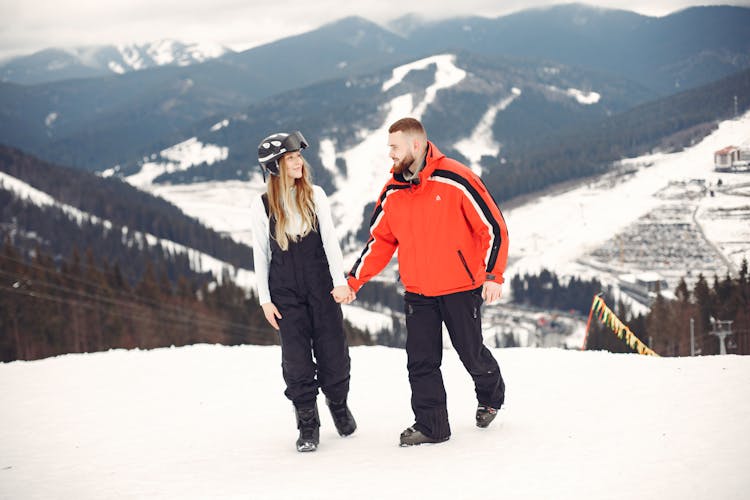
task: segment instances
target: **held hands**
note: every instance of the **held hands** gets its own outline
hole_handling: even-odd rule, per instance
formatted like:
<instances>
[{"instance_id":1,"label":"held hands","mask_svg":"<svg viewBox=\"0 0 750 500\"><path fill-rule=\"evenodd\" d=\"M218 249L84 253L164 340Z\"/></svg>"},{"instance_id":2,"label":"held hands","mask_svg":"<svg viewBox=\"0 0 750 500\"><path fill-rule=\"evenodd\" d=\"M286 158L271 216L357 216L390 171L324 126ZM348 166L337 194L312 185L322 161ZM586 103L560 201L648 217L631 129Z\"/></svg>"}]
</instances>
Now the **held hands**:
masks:
<instances>
[{"instance_id":1,"label":"held hands","mask_svg":"<svg viewBox=\"0 0 750 500\"><path fill-rule=\"evenodd\" d=\"M356 299L356 292L347 285L334 287L331 293L337 303L349 304ZM279 330L279 327L277 319L281 319L282 316L272 301L261 305L265 317L268 322L274 329Z\"/></svg>"},{"instance_id":2,"label":"held hands","mask_svg":"<svg viewBox=\"0 0 750 500\"><path fill-rule=\"evenodd\" d=\"M277 319L281 319L282 317L275 305L271 302L269 302L261 305L266 319L269 323L274 329L279 330Z\"/></svg>"},{"instance_id":3,"label":"held hands","mask_svg":"<svg viewBox=\"0 0 750 500\"><path fill-rule=\"evenodd\" d=\"M352 288L347 285L335 286L331 292L335 301L340 304L348 304L356 299L356 293Z\"/></svg>"},{"instance_id":4,"label":"held hands","mask_svg":"<svg viewBox=\"0 0 750 500\"><path fill-rule=\"evenodd\" d=\"M502 285L493 281L485 281L484 285L483 283L482 297L488 305L493 303L501 298L502 294Z\"/></svg>"}]
</instances>

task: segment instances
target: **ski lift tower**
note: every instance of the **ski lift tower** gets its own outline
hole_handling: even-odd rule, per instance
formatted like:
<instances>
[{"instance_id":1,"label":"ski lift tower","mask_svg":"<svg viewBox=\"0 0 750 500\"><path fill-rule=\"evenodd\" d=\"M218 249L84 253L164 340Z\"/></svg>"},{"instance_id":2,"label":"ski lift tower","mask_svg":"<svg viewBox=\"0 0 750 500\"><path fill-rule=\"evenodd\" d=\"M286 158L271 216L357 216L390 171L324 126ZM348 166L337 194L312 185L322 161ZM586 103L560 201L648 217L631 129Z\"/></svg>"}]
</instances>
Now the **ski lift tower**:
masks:
<instances>
[{"instance_id":1,"label":"ski lift tower","mask_svg":"<svg viewBox=\"0 0 750 500\"><path fill-rule=\"evenodd\" d=\"M720 344L720 355L727 355L726 344L726 338L732 335L732 331L731 326L733 322L732 320L717 320L711 316L710 321L712 326L712 330L709 333L718 337Z\"/></svg>"}]
</instances>

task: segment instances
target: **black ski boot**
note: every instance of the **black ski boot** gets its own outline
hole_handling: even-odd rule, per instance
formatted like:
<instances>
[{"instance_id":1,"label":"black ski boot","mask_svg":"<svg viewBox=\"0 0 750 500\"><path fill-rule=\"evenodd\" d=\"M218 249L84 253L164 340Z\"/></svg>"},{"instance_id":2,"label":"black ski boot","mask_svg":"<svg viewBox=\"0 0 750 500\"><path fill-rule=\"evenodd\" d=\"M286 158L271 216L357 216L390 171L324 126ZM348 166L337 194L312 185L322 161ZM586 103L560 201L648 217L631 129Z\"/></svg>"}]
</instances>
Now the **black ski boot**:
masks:
<instances>
[{"instance_id":1,"label":"black ski boot","mask_svg":"<svg viewBox=\"0 0 750 500\"><path fill-rule=\"evenodd\" d=\"M400 434L400 446L402 447L433 443L439 443L447 441L450 437L437 438L430 437L418 430L414 429L414 427L409 427Z\"/></svg>"},{"instance_id":2,"label":"black ski boot","mask_svg":"<svg viewBox=\"0 0 750 500\"><path fill-rule=\"evenodd\" d=\"M476 423L477 427L484 428L488 427L495 418L498 410L492 407L481 405L479 405L476 412Z\"/></svg>"},{"instance_id":3,"label":"black ski boot","mask_svg":"<svg viewBox=\"0 0 750 500\"><path fill-rule=\"evenodd\" d=\"M329 408L336 428L340 436L347 436L353 433L357 427L356 422L348 407L345 399L340 402L336 402L326 399L326 402Z\"/></svg>"},{"instance_id":4,"label":"black ski boot","mask_svg":"<svg viewBox=\"0 0 750 500\"><path fill-rule=\"evenodd\" d=\"M304 452L315 451L319 443L319 430L320 422L317 408L317 404L311 408L295 408L297 423L297 427L299 430L299 437L296 442L297 451Z\"/></svg>"}]
</instances>

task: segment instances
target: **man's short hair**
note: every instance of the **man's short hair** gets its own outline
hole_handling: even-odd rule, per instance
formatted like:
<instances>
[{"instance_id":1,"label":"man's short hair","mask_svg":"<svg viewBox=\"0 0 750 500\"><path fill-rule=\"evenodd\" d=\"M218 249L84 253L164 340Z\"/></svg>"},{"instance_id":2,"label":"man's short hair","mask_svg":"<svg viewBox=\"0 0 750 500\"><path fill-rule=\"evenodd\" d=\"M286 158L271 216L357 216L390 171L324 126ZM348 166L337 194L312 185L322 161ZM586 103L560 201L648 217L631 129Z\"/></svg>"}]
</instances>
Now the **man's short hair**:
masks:
<instances>
[{"instance_id":1,"label":"man's short hair","mask_svg":"<svg viewBox=\"0 0 750 500\"><path fill-rule=\"evenodd\" d=\"M390 133L401 132L405 133L417 134L426 137L426 132L423 126L420 121L414 118L409 117L396 120L389 128L388 132Z\"/></svg>"}]
</instances>

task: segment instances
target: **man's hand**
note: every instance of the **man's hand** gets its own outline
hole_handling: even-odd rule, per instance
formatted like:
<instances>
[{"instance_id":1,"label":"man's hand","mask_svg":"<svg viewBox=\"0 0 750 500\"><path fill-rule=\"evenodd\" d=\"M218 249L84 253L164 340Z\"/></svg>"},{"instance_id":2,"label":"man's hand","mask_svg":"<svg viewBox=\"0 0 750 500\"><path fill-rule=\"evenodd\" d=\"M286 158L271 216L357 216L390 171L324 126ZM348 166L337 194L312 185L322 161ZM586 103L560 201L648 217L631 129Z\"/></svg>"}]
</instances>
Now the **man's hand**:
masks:
<instances>
[{"instance_id":1,"label":"man's hand","mask_svg":"<svg viewBox=\"0 0 750 500\"><path fill-rule=\"evenodd\" d=\"M335 301L340 304L348 304L355 300L356 294L352 288L347 285L343 285L335 287L331 292Z\"/></svg>"},{"instance_id":2,"label":"man's hand","mask_svg":"<svg viewBox=\"0 0 750 500\"><path fill-rule=\"evenodd\" d=\"M493 281L487 281L483 284L482 297L488 305L493 303L500 299L502 295L502 285L497 283Z\"/></svg>"},{"instance_id":3,"label":"man's hand","mask_svg":"<svg viewBox=\"0 0 750 500\"><path fill-rule=\"evenodd\" d=\"M263 310L265 317L269 323L274 329L279 330L277 319L281 319L282 317L275 305L271 302L266 303L261 305Z\"/></svg>"}]
</instances>

